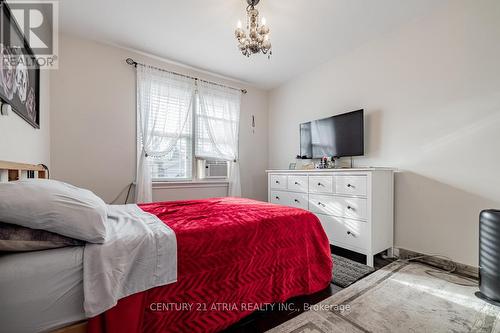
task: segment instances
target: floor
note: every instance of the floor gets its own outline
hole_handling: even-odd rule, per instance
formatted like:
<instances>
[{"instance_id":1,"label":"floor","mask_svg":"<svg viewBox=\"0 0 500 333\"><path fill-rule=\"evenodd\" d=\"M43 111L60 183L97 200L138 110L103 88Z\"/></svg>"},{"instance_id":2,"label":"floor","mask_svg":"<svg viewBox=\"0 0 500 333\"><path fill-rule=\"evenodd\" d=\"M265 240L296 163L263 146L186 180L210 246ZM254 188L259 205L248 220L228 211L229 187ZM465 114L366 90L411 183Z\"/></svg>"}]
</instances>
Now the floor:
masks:
<instances>
[{"instance_id":1,"label":"floor","mask_svg":"<svg viewBox=\"0 0 500 333\"><path fill-rule=\"evenodd\" d=\"M310 309L266 333L322 333L413 332L417 333L440 332L468 333L473 332L500 333L500 307L488 303L475 296L478 289L478 280L450 273L445 270L421 263L410 261L398 260L376 271L347 288L340 291Z\"/></svg>"},{"instance_id":2,"label":"floor","mask_svg":"<svg viewBox=\"0 0 500 333\"><path fill-rule=\"evenodd\" d=\"M310 305L318 303L342 290L342 288L331 283L327 288L315 294L293 298L271 310L262 311L258 311L247 317L222 332L224 333L253 333L264 332L273 328L301 314ZM349 259L362 263L366 263L366 258L364 255L333 246L331 246L331 252ZM389 259L384 259L380 253L379 255L375 256L374 265L376 270L394 261Z\"/></svg>"}]
</instances>

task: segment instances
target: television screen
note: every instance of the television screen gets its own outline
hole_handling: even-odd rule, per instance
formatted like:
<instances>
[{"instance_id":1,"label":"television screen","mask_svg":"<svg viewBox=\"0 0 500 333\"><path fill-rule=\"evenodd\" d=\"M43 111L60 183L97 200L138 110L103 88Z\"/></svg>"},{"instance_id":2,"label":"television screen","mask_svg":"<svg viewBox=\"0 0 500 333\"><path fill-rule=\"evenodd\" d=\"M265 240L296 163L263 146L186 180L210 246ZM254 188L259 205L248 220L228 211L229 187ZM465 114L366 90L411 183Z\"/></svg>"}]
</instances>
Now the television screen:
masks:
<instances>
[{"instance_id":1,"label":"television screen","mask_svg":"<svg viewBox=\"0 0 500 333\"><path fill-rule=\"evenodd\" d=\"M321 158L325 156L330 157L357 156L364 154L364 114L363 110L359 110L309 122L300 125L300 154L302 158Z\"/></svg>"}]
</instances>

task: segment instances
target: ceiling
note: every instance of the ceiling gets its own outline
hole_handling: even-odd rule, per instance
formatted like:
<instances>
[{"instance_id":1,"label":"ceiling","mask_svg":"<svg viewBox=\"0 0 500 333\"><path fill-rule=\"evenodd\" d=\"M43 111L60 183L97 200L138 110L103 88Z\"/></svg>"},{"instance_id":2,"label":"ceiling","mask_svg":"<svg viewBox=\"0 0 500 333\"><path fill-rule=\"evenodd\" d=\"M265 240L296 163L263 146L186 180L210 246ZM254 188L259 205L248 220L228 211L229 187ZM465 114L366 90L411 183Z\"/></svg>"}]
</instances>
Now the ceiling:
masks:
<instances>
[{"instance_id":1,"label":"ceiling","mask_svg":"<svg viewBox=\"0 0 500 333\"><path fill-rule=\"evenodd\" d=\"M77 35L99 41L123 46L246 82L265 89L276 87L297 75L395 29L434 10L448 0L262 0L257 8L266 19L271 30L271 39L273 46L273 55L270 60L260 54L247 58L239 52L234 35L234 29L238 20L244 21L246 4L245 0L84 0L60 0L60 30L64 33Z\"/></svg>"}]
</instances>

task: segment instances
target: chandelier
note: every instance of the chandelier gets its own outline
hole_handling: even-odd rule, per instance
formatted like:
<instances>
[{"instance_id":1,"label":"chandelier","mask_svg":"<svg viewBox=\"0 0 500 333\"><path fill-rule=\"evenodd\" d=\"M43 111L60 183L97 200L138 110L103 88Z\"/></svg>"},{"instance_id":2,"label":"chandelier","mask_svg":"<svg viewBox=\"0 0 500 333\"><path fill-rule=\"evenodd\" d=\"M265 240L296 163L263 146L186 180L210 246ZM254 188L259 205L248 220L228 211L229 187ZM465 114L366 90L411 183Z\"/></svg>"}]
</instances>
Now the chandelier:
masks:
<instances>
[{"instance_id":1,"label":"chandelier","mask_svg":"<svg viewBox=\"0 0 500 333\"><path fill-rule=\"evenodd\" d=\"M242 29L242 25L241 21L238 21L237 29L235 31L235 35L238 42L238 47L242 53L244 55L248 57L252 54L260 53L267 54L269 59L272 53L271 44L269 37L269 28L266 24L265 18L262 18L259 24L259 12L255 7L259 2L261 0L247 0L248 5L246 10L247 14L246 32Z\"/></svg>"}]
</instances>

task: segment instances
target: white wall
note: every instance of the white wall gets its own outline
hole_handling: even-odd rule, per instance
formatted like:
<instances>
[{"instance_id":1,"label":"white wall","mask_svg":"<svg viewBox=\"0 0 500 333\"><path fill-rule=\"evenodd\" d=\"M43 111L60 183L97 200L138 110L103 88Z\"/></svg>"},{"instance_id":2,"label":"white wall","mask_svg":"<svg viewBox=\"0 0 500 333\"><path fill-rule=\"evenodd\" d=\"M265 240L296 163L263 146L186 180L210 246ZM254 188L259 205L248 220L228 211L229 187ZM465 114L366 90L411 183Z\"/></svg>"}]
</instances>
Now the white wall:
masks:
<instances>
[{"instance_id":1,"label":"white wall","mask_svg":"<svg viewBox=\"0 0 500 333\"><path fill-rule=\"evenodd\" d=\"M271 168L286 168L298 152L299 142L298 123L364 107L366 114L366 157L354 160L356 166L386 166L399 168L395 186L395 242L397 246L420 252L446 255L459 262L478 266L478 215L481 209L500 206L500 2L495 0L457 1L431 15L409 23L404 27L330 61L272 91L269 97L269 163Z\"/></svg>"},{"instance_id":2,"label":"white wall","mask_svg":"<svg viewBox=\"0 0 500 333\"><path fill-rule=\"evenodd\" d=\"M24 163L37 164L42 163L48 165L50 164L50 104L49 79L51 70L40 70L40 129L35 129L14 112L10 112L8 116L0 116L0 132L1 136L0 143L0 160Z\"/></svg>"},{"instance_id":3,"label":"white wall","mask_svg":"<svg viewBox=\"0 0 500 333\"><path fill-rule=\"evenodd\" d=\"M241 110L240 145L242 191L244 196L266 200L266 180L264 171L267 165L267 93L238 82L233 82L169 63L131 51L71 36L62 35L59 41L60 56L59 61L59 69L51 75L52 136L51 140L52 150L51 156L53 177L82 187L89 188L109 202L130 183L135 180L136 158L136 108L135 69L124 62L127 57L163 68L220 82L248 89L248 94L243 96ZM160 200L176 198L218 196L222 193L220 187L208 188L191 188L183 190L154 188L154 199ZM257 125L255 135L251 131L251 114L256 116Z\"/></svg>"}]
</instances>

